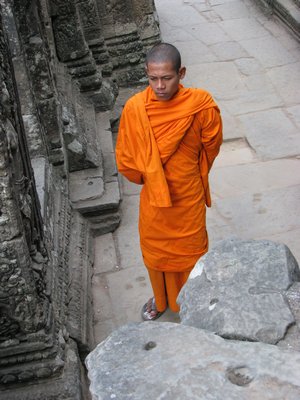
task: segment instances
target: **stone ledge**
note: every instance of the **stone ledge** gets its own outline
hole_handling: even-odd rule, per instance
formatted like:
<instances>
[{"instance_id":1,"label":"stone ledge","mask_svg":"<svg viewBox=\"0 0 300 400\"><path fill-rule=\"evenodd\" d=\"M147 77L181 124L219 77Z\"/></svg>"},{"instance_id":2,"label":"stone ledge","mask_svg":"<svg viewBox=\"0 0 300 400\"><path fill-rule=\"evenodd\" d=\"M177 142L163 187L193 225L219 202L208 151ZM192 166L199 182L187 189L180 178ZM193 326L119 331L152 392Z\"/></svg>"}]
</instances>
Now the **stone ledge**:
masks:
<instances>
[{"instance_id":1,"label":"stone ledge","mask_svg":"<svg viewBox=\"0 0 300 400\"><path fill-rule=\"evenodd\" d=\"M85 170L80 173L82 174L73 173L72 183L70 179L70 194L73 209L81 213L84 217L88 219L91 224L91 230L93 235L96 236L114 231L118 226L120 222L119 206L121 201L119 185L116 177L115 181L104 183L102 178L95 178L95 183L99 183L99 188L96 187L95 190L89 191L89 187L88 182L92 180L90 170ZM79 179L79 176L83 176L84 171L87 178Z\"/></svg>"},{"instance_id":2,"label":"stone ledge","mask_svg":"<svg viewBox=\"0 0 300 400\"><path fill-rule=\"evenodd\" d=\"M108 213L103 213L100 215L96 217L90 217L92 223L91 226L91 230L94 237L109 233L110 232L114 231L119 225L121 220L120 214L117 212L106 212Z\"/></svg>"},{"instance_id":3,"label":"stone ledge","mask_svg":"<svg viewBox=\"0 0 300 400\"><path fill-rule=\"evenodd\" d=\"M15 387L3 389L5 390L0 389L1 393L0 398L4 400L30 400L34 399L47 400L59 399L70 400L82 400L88 398L82 394L86 385L84 376L82 373L82 368L77 349L76 343L70 339L66 345L66 361L62 375L51 378L53 379L45 380L41 385L39 382L28 384L18 388Z\"/></svg>"},{"instance_id":4,"label":"stone ledge","mask_svg":"<svg viewBox=\"0 0 300 400\"><path fill-rule=\"evenodd\" d=\"M72 208L78 211L82 214L87 217L93 217L97 216L97 213L102 211L113 210L117 211L120 203L120 198L119 185L117 181L108 183L104 185L102 180L97 180L96 183L99 183L99 186L103 184L104 189L102 194L100 188L97 192L97 190L89 192L87 187L88 183L83 180L77 180L74 185L70 185ZM87 188L86 192L86 196L84 196L84 189ZM92 180L88 180L89 183ZM82 185L84 187L79 187Z\"/></svg>"},{"instance_id":5,"label":"stone ledge","mask_svg":"<svg viewBox=\"0 0 300 400\"><path fill-rule=\"evenodd\" d=\"M290 0L255 0L265 8L269 10L273 13L284 22L284 24L294 32L300 40L300 5L296 1Z\"/></svg>"},{"instance_id":6,"label":"stone ledge","mask_svg":"<svg viewBox=\"0 0 300 400\"><path fill-rule=\"evenodd\" d=\"M81 212L83 207L86 202L98 202L104 194L104 190L103 173L101 168L95 168L91 169L85 169L80 171L76 171L69 174L69 182L70 198L73 208Z\"/></svg>"}]
</instances>

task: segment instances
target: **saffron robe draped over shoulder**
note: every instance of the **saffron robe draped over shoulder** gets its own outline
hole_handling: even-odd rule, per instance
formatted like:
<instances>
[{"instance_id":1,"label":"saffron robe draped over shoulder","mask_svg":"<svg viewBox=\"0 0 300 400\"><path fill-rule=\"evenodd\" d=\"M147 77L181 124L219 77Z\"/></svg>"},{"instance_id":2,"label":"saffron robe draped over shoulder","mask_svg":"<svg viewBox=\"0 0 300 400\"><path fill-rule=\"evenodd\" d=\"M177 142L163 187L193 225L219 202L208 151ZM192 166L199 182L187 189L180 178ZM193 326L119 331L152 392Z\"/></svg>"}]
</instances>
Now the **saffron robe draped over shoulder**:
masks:
<instances>
[{"instance_id":1,"label":"saffron robe draped over shoulder","mask_svg":"<svg viewBox=\"0 0 300 400\"><path fill-rule=\"evenodd\" d=\"M116 158L119 171L130 181L143 185L140 196L139 230L141 248L145 264L150 269L169 272L189 272L197 260L208 250L208 239L206 229L206 206L211 204L208 181L208 174L222 142L222 124L219 109L209 93L201 89L184 88L181 84L179 90L171 100L165 102L157 100L152 89L148 87L128 100L122 113L116 147Z\"/></svg>"}]
</instances>

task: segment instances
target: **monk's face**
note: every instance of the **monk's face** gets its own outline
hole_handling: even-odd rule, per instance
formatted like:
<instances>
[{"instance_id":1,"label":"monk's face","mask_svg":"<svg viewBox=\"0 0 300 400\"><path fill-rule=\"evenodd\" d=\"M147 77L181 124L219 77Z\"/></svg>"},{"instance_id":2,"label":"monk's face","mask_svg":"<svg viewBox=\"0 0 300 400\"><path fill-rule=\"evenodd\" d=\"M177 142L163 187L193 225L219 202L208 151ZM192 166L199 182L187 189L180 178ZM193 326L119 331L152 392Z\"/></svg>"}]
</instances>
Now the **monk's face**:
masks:
<instances>
[{"instance_id":1,"label":"monk's face","mask_svg":"<svg viewBox=\"0 0 300 400\"><path fill-rule=\"evenodd\" d=\"M153 90L155 94L157 99L161 101L167 101L171 99L177 92L179 88L179 83L181 79L185 76L186 67L181 67L178 73L171 62L163 62L161 63L149 63L146 68L146 72L149 80L149 85Z\"/></svg>"}]
</instances>

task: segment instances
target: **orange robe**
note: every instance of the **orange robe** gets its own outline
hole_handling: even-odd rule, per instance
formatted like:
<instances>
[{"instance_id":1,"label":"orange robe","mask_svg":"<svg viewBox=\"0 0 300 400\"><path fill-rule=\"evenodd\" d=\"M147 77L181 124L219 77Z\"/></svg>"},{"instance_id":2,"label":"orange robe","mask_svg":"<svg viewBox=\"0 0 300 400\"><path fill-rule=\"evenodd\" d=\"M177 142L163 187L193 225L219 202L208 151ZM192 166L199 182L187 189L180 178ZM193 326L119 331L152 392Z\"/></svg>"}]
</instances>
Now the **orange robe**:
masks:
<instances>
[{"instance_id":1,"label":"orange robe","mask_svg":"<svg viewBox=\"0 0 300 400\"><path fill-rule=\"evenodd\" d=\"M206 205L210 207L210 198L208 182L208 173L219 150L222 140L222 123L219 110L209 93L200 89L188 89L180 85L179 90L171 100L163 102L158 100L150 87L130 98L125 105L121 118L116 148L116 158L119 171L132 182L143 185L140 196L139 230L141 248L145 264L154 277L155 271L183 273L186 278L196 262L208 250L208 239L206 229ZM149 273L151 281L154 286L156 279Z\"/></svg>"}]
</instances>

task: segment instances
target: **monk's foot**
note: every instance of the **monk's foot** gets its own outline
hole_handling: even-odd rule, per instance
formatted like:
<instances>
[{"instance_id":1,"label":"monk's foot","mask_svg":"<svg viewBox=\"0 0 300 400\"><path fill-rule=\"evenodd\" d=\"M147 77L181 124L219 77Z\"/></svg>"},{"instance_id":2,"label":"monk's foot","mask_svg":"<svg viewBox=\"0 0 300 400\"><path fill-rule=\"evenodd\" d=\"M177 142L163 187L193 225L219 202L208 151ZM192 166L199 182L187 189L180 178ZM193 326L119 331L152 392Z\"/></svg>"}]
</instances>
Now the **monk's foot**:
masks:
<instances>
[{"instance_id":1,"label":"monk's foot","mask_svg":"<svg viewBox=\"0 0 300 400\"><path fill-rule=\"evenodd\" d=\"M145 303L142 309L142 313L141 314L144 321L150 321L155 320L161 316L164 312L164 311L161 312L157 310L154 297L153 297L149 299L147 303Z\"/></svg>"}]
</instances>

